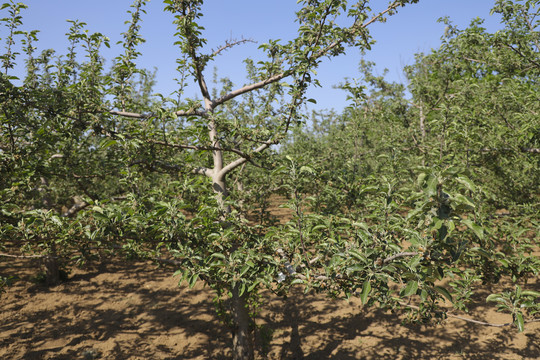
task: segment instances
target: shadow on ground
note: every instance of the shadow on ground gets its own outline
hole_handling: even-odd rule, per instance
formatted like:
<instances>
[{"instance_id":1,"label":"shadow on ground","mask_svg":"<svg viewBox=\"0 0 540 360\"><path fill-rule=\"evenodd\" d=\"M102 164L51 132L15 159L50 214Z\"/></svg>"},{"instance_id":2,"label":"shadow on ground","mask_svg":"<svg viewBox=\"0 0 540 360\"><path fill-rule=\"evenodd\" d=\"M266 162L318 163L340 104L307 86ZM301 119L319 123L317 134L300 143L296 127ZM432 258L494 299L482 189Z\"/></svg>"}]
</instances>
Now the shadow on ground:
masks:
<instances>
[{"instance_id":1,"label":"shadow on ground","mask_svg":"<svg viewBox=\"0 0 540 360\"><path fill-rule=\"evenodd\" d=\"M33 271L24 260L0 263L0 275L17 275L22 278L1 295L0 332L0 359L230 359L230 333L216 320L211 291L199 284L193 289L177 288L177 279L172 277L170 269L160 269L149 263L113 261L73 272L68 282L52 288L35 285L29 281ZM434 326L401 324L403 317L376 309L363 310L358 300L347 301L326 299L322 295L310 294L295 291L286 299L267 296L268 302L258 318L258 323L274 330L272 340L266 344L269 359L512 359L540 359L540 323L531 323L524 333L519 334L512 328L495 328L483 327L456 320L448 320L442 325ZM508 318L485 306L485 294L481 294L470 316L497 323L508 322Z\"/></svg>"}]
</instances>

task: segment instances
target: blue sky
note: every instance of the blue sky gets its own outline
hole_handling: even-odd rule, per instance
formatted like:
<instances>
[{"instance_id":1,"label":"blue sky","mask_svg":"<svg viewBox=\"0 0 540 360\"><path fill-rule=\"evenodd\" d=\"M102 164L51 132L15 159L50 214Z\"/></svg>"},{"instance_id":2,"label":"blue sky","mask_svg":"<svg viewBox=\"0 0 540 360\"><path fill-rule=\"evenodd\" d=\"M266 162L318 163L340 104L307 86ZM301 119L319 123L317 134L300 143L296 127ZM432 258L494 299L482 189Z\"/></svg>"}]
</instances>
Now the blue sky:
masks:
<instances>
[{"instance_id":1,"label":"blue sky","mask_svg":"<svg viewBox=\"0 0 540 360\"><path fill-rule=\"evenodd\" d=\"M439 17L448 16L461 28L465 28L474 17L486 18L485 27L490 31L496 31L499 27L498 17L488 15L495 0L420 0L419 3L403 8L384 24L374 24L371 28L372 36L377 42L364 57L377 64L377 71L380 75L385 67L390 71L386 79L405 83L402 67L414 61L414 53L427 52L440 45L440 38L444 31L444 25L436 22ZM202 21L209 48L215 48L228 39L245 37L255 40L258 44L246 44L228 51L207 68L206 76L211 80L214 65L220 77L229 77L239 86L245 82L244 65L241 61L247 57L257 58L257 46L275 38L287 40L293 37L296 26L293 20L297 0L206 0L203 10L206 14ZM126 12L132 0L27 0L28 9L23 12L23 30L40 29L38 49L53 48L64 54L67 46L65 34L69 27L67 19L85 21L90 31L98 31L108 36L112 45L122 38L120 34L127 29L123 22L130 17ZM140 67L157 68L157 81L156 92L168 95L176 89L174 79L177 75L175 61L180 51L174 46L174 29L170 13L163 12L163 3L158 0L150 0L147 6L147 14L143 15L142 34L147 42L139 48L143 54L139 61ZM324 87L311 90L308 95L318 101L314 108L334 108L338 111L347 105L345 92L331 88L346 77L353 78L358 76L357 65L362 56L357 49L350 49L347 55L331 61L326 60L317 73ZM121 50L114 47L103 54L111 60ZM373 0L373 7L387 5L387 0ZM187 89L186 96L195 96L196 88ZM0 31L0 37L5 39L6 31L4 27ZM15 70L14 75L22 75Z\"/></svg>"}]
</instances>

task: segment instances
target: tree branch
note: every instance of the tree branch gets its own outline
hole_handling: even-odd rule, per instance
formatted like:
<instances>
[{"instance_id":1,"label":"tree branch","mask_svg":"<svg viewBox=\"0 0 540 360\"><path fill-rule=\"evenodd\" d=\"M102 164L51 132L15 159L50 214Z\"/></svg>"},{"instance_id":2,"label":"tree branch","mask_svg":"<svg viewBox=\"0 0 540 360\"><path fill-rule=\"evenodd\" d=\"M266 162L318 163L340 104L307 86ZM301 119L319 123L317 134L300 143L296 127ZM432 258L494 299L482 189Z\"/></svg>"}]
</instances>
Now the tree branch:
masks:
<instances>
[{"instance_id":1,"label":"tree branch","mask_svg":"<svg viewBox=\"0 0 540 360\"><path fill-rule=\"evenodd\" d=\"M5 257L22 259L39 258L59 258L54 256L48 255L15 255L0 253L0 257Z\"/></svg>"},{"instance_id":2,"label":"tree branch","mask_svg":"<svg viewBox=\"0 0 540 360\"><path fill-rule=\"evenodd\" d=\"M368 21L360 26L355 22L350 28L351 31L355 29L358 25L358 29L364 29L381 18L387 13L391 11L400 6L399 1L395 1L388 6L385 10L374 16ZM325 48L320 50L315 57L317 58L321 57L328 53L331 50L342 43L344 41L340 40L332 43Z\"/></svg>"},{"instance_id":3,"label":"tree branch","mask_svg":"<svg viewBox=\"0 0 540 360\"><path fill-rule=\"evenodd\" d=\"M282 79L292 74L292 70L289 70L273 76L264 80L253 84L247 85L239 89L233 91L219 98L212 103L214 108L219 105L223 104L225 102L245 93L261 88L269 84L273 83Z\"/></svg>"},{"instance_id":4,"label":"tree branch","mask_svg":"<svg viewBox=\"0 0 540 360\"><path fill-rule=\"evenodd\" d=\"M71 217L75 215L80 211L84 209L89 206L89 204L83 201L78 202L76 201L74 205L72 207L62 214L62 217Z\"/></svg>"},{"instance_id":5,"label":"tree branch","mask_svg":"<svg viewBox=\"0 0 540 360\"><path fill-rule=\"evenodd\" d=\"M108 110L109 114L114 115L131 118L146 119L152 117L152 114L144 114L129 112L124 111Z\"/></svg>"},{"instance_id":6,"label":"tree branch","mask_svg":"<svg viewBox=\"0 0 540 360\"><path fill-rule=\"evenodd\" d=\"M165 169L172 170L180 172L185 172L186 168L187 167L178 165L165 163L157 160L153 162L151 162L144 160L137 160L130 163L130 167L131 166L142 164L149 165L149 166L156 165ZM199 175L204 175L212 178L212 170L205 167L197 167L195 168L189 169L189 172Z\"/></svg>"},{"instance_id":7,"label":"tree branch","mask_svg":"<svg viewBox=\"0 0 540 360\"><path fill-rule=\"evenodd\" d=\"M523 58L524 60L528 61L533 64L538 68L540 68L540 63L537 62L531 59L531 57L524 54L520 50L515 48L509 44L505 44L505 46L513 51Z\"/></svg>"},{"instance_id":8,"label":"tree branch","mask_svg":"<svg viewBox=\"0 0 540 360\"><path fill-rule=\"evenodd\" d=\"M214 57L220 54L221 52L240 44L242 44L248 42L256 43L254 40L250 39L243 39L243 38L239 40L227 40L224 45L220 46L217 50L213 51L212 56L213 57Z\"/></svg>"},{"instance_id":9,"label":"tree branch","mask_svg":"<svg viewBox=\"0 0 540 360\"><path fill-rule=\"evenodd\" d=\"M472 149L468 149L465 151L470 152L478 152L482 153L493 152L514 152L518 151L526 153L540 153L540 148L531 148L521 147L517 150L512 148L490 148Z\"/></svg>"},{"instance_id":10,"label":"tree branch","mask_svg":"<svg viewBox=\"0 0 540 360\"><path fill-rule=\"evenodd\" d=\"M423 253L417 252L402 252L391 256L383 260L383 264L386 264L398 258L403 257L414 256L422 254Z\"/></svg>"},{"instance_id":11,"label":"tree branch","mask_svg":"<svg viewBox=\"0 0 540 360\"><path fill-rule=\"evenodd\" d=\"M122 111L113 110L109 110L108 113L112 115L116 115L124 117L142 119L147 119L155 116L154 114L148 113L137 113ZM202 110L192 109L186 110L180 110L173 113L177 116L205 116L207 111Z\"/></svg>"},{"instance_id":12,"label":"tree branch","mask_svg":"<svg viewBox=\"0 0 540 360\"><path fill-rule=\"evenodd\" d=\"M220 174L222 177L226 175L231 171L250 160L250 158L248 157L242 157L230 163L221 169ZM268 148L273 144L275 144L275 142L268 142L263 144L254 150L253 153L259 153L267 149Z\"/></svg>"},{"instance_id":13,"label":"tree branch","mask_svg":"<svg viewBox=\"0 0 540 360\"><path fill-rule=\"evenodd\" d=\"M513 325L513 322L503 323L502 324L492 323L476 320L467 318L457 315L455 315L451 313L445 313L448 317L457 319L476 324L485 326L496 327L504 327ZM412 309L419 310L419 307L414 305L407 304L402 302L399 302L399 304L405 307L411 308ZM540 319L532 319L530 320L523 321L526 323L540 322Z\"/></svg>"},{"instance_id":14,"label":"tree branch","mask_svg":"<svg viewBox=\"0 0 540 360\"><path fill-rule=\"evenodd\" d=\"M154 144L166 146L176 148L184 149L188 149L202 151L227 151L235 153L240 156L249 158L249 156L241 151L237 149L233 148L225 148L210 146L201 146L193 145L177 144L169 143L164 141L152 140L147 140L147 142Z\"/></svg>"}]
</instances>

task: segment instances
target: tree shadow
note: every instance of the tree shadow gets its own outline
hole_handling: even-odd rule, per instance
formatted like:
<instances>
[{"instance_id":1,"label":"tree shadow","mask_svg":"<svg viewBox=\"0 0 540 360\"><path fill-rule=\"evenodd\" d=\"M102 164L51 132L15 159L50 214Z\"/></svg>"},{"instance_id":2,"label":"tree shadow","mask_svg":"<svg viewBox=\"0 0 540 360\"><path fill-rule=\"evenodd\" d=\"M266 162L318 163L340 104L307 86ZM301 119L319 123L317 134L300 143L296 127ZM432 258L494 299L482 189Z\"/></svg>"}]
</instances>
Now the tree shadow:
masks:
<instances>
[{"instance_id":1,"label":"tree shadow","mask_svg":"<svg viewBox=\"0 0 540 360\"><path fill-rule=\"evenodd\" d=\"M30 284L22 266L1 270L19 274L22 280L15 283L1 299L2 309L0 313L0 358L15 359L230 359L231 338L228 329L218 321L212 301L213 292L199 284L193 289L179 288L169 269L160 269L149 263L132 263L116 260L91 267L84 271L76 270L69 281L52 288ZM513 358L533 359L540 358L540 323L529 324L531 329L522 334L511 328L488 328L449 318L443 325L402 324L403 317L380 309L364 309L357 298L349 302L325 298L322 294L304 294L300 288L295 288L286 299L263 293L266 302L256 322L273 329L273 338L267 345L269 355L258 354L259 358L278 359L427 359L460 357L475 360ZM485 302L485 296L493 290L488 288L480 292L471 311L471 318L483 319L494 308ZM530 285L533 290L538 288L538 283ZM263 342L259 335L259 345Z\"/></svg>"},{"instance_id":2,"label":"tree shadow","mask_svg":"<svg viewBox=\"0 0 540 360\"><path fill-rule=\"evenodd\" d=\"M20 281L9 293L26 293L25 297L19 298L19 304L12 303L16 300L15 294L10 297L0 320L0 357L28 359L79 359L106 354L107 358L128 359L134 356L153 359L229 358L229 333L216 319L210 290L199 286L195 289L187 290L176 287L176 280L170 278L170 270L153 268L150 264L132 263L116 263L105 265L85 273L76 274L67 282L51 288ZM42 298L44 306L39 306L32 297ZM179 334L176 342L171 334Z\"/></svg>"},{"instance_id":3,"label":"tree shadow","mask_svg":"<svg viewBox=\"0 0 540 360\"><path fill-rule=\"evenodd\" d=\"M262 319L275 329L274 346L280 349L271 353L270 359L346 359L428 359L461 357L474 360L515 358L532 359L540 358L540 326L533 323L525 334L519 334L515 328L508 327L502 328L485 327L455 319L449 319L440 324L417 324L404 322L404 316L379 309L363 309L358 300L348 303L342 300L325 299L317 295L305 295L296 290L289 298L270 301L268 312L263 314ZM483 305L476 305L470 317L475 319L495 310L483 301Z\"/></svg>"}]
</instances>

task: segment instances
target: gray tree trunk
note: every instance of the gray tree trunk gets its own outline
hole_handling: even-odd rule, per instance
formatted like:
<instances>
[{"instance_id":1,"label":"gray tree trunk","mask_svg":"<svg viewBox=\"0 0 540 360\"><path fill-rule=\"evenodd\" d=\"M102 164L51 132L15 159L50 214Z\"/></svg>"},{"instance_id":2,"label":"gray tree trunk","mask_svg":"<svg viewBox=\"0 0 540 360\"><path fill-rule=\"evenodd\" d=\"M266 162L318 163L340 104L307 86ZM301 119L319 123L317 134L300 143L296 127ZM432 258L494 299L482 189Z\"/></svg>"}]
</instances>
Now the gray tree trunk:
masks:
<instances>
[{"instance_id":1,"label":"gray tree trunk","mask_svg":"<svg viewBox=\"0 0 540 360\"><path fill-rule=\"evenodd\" d=\"M238 285L232 289L231 309L233 346L233 359L238 360L254 360L254 343L252 321L250 316L246 293L240 295L240 291ZM224 203L229 194L224 176L214 175L221 173L214 168L213 184L213 188L216 194L216 198L221 210L224 215L229 214L231 210L229 206Z\"/></svg>"},{"instance_id":2,"label":"gray tree trunk","mask_svg":"<svg viewBox=\"0 0 540 360\"><path fill-rule=\"evenodd\" d=\"M48 254L43 258L44 267L45 267L46 278L46 282L48 286L52 286L57 285L60 281L60 272L59 265L56 248L56 245L53 243Z\"/></svg>"},{"instance_id":3,"label":"gray tree trunk","mask_svg":"<svg viewBox=\"0 0 540 360\"><path fill-rule=\"evenodd\" d=\"M247 301L245 294L240 295L238 285L232 291L232 303L233 335L233 358L236 360L254 360L254 344L252 322L249 313Z\"/></svg>"}]
</instances>

